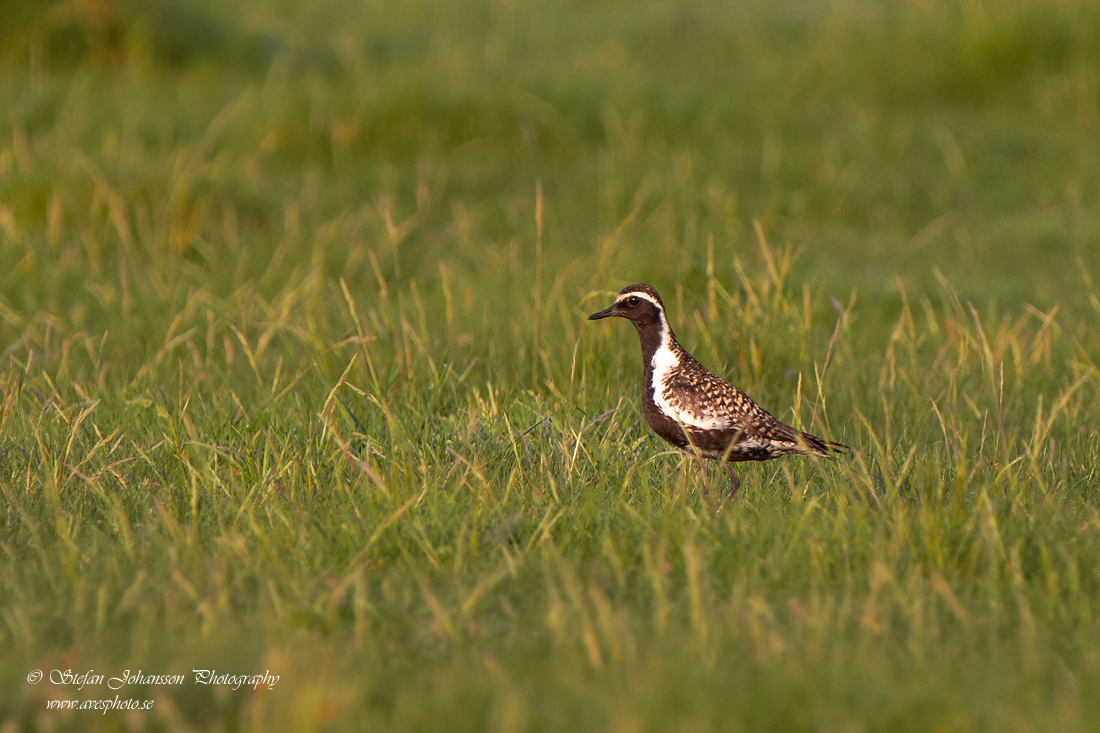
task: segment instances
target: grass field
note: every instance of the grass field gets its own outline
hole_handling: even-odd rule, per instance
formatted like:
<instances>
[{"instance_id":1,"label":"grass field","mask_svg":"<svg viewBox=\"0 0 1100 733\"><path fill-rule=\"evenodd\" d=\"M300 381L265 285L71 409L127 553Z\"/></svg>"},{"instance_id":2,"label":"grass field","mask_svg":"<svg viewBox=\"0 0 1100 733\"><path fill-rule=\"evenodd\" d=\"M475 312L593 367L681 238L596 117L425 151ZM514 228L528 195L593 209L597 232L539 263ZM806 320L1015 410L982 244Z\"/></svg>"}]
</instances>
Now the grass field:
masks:
<instances>
[{"instance_id":1,"label":"grass field","mask_svg":"<svg viewBox=\"0 0 1100 733\"><path fill-rule=\"evenodd\" d=\"M585 2L83 1L5 0L0 24L0 730L909 731L1079 731L1100 729L1100 7L1094 0ZM786 421L854 446L848 461L788 459L744 467L742 493L716 517L702 496L699 469L661 445L641 419L638 341L627 323L584 321L624 285L642 280L661 290L683 345ZM64 672L184 674L181 684L52 684ZM191 670L280 676L270 689L196 684ZM48 710L49 701L114 699L152 700L150 711Z\"/></svg>"}]
</instances>

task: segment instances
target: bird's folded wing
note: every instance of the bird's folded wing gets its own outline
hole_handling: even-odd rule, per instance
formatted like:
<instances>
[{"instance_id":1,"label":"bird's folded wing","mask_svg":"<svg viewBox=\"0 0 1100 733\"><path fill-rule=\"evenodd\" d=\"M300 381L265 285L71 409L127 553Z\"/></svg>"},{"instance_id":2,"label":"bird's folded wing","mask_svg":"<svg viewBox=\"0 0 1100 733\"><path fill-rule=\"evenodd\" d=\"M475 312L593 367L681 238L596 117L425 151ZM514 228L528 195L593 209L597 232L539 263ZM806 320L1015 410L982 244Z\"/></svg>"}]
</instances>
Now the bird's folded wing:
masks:
<instances>
[{"instance_id":1,"label":"bird's folded wing","mask_svg":"<svg viewBox=\"0 0 1100 733\"><path fill-rule=\"evenodd\" d=\"M669 386L681 405L678 417L683 427L719 431L721 435L714 436L717 440L769 443L799 444L799 433L776 418L734 386L706 372L689 382L683 377L673 381Z\"/></svg>"}]
</instances>

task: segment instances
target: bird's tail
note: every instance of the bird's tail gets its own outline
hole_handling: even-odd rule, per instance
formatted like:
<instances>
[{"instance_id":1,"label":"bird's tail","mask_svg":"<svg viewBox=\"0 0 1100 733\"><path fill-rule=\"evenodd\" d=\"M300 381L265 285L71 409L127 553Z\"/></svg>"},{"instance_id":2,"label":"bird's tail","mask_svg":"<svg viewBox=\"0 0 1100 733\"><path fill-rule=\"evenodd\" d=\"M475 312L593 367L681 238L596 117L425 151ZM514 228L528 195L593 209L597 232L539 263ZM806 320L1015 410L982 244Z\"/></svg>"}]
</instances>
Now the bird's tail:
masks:
<instances>
[{"instance_id":1,"label":"bird's tail","mask_svg":"<svg viewBox=\"0 0 1100 733\"><path fill-rule=\"evenodd\" d=\"M835 454L845 454L850 452L850 447L841 443L823 439L808 433L802 432L801 436L810 452L823 457L831 457Z\"/></svg>"}]
</instances>

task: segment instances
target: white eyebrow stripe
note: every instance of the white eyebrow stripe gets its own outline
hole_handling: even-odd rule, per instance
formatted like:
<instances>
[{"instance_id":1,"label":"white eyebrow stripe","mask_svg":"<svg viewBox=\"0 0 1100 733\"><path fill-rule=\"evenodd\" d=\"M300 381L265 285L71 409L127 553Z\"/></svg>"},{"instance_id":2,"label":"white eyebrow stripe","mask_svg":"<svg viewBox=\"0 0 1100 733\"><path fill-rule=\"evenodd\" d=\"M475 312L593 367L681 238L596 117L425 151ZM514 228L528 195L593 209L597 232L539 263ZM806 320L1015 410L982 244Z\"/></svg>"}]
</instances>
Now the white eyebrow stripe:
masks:
<instances>
[{"instance_id":1,"label":"white eyebrow stripe","mask_svg":"<svg viewBox=\"0 0 1100 733\"><path fill-rule=\"evenodd\" d=\"M623 302L622 301L627 298L633 296L645 299L647 300L656 306L663 312L663 308L659 302L652 296L646 293L639 291L630 291L632 292L623 293L618 296L615 303Z\"/></svg>"}]
</instances>

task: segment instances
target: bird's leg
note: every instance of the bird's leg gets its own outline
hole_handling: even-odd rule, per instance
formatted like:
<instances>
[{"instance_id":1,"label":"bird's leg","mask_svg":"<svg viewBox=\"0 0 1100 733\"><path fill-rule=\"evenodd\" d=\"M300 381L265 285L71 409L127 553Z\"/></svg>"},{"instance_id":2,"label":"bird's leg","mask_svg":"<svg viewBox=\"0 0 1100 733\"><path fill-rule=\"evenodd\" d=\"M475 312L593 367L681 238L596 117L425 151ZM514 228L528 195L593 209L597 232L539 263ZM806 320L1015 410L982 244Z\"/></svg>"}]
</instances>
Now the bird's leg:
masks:
<instances>
[{"instance_id":1,"label":"bird's leg","mask_svg":"<svg viewBox=\"0 0 1100 733\"><path fill-rule=\"evenodd\" d=\"M740 480L736 472L731 463L723 461L723 466L730 478L730 490L716 513L720 513L725 504L736 495L740 487Z\"/></svg>"},{"instance_id":2,"label":"bird's leg","mask_svg":"<svg viewBox=\"0 0 1100 733\"><path fill-rule=\"evenodd\" d=\"M693 454L699 467L703 482L703 493L704 499L708 498L710 493L709 480L706 468L706 461L701 455L694 451Z\"/></svg>"},{"instance_id":3,"label":"bird's leg","mask_svg":"<svg viewBox=\"0 0 1100 733\"><path fill-rule=\"evenodd\" d=\"M723 462L723 465L730 479L730 490L727 496L727 499L732 499L738 491L741 483L738 474L730 462Z\"/></svg>"},{"instance_id":4,"label":"bird's leg","mask_svg":"<svg viewBox=\"0 0 1100 733\"><path fill-rule=\"evenodd\" d=\"M706 469L705 460L700 450L688 439L687 446L680 446L681 451L686 455L695 459L699 467L703 481L703 495L706 500L709 496L709 481Z\"/></svg>"}]
</instances>

